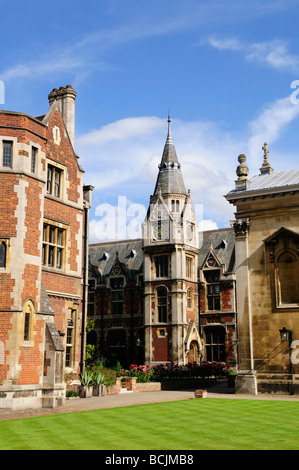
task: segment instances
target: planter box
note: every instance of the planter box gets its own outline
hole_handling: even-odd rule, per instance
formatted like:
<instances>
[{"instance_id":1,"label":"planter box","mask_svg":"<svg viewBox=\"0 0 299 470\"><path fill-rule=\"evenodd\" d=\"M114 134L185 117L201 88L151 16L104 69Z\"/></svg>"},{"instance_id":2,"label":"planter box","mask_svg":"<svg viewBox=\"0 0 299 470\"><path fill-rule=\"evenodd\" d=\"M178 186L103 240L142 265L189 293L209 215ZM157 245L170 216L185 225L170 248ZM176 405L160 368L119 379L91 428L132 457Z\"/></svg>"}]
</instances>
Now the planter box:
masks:
<instances>
[{"instance_id":1,"label":"planter box","mask_svg":"<svg viewBox=\"0 0 299 470\"><path fill-rule=\"evenodd\" d=\"M106 393L106 387L102 385L98 385L100 386L93 386L93 388L92 395L95 396L104 396Z\"/></svg>"},{"instance_id":2,"label":"planter box","mask_svg":"<svg viewBox=\"0 0 299 470\"><path fill-rule=\"evenodd\" d=\"M235 382L236 376L234 375L228 375L227 378L227 386L231 388L234 388L235 386Z\"/></svg>"},{"instance_id":3,"label":"planter box","mask_svg":"<svg viewBox=\"0 0 299 470\"><path fill-rule=\"evenodd\" d=\"M194 397L197 398L206 398L207 396L207 391L202 391L200 392L194 392Z\"/></svg>"},{"instance_id":4,"label":"planter box","mask_svg":"<svg viewBox=\"0 0 299 470\"><path fill-rule=\"evenodd\" d=\"M79 394L80 398L91 398L92 396L93 391L93 387L91 385L90 387L86 387L86 389L79 390Z\"/></svg>"},{"instance_id":5,"label":"planter box","mask_svg":"<svg viewBox=\"0 0 299 470\"><path fill-rule=\"evenodd\" d=\"M136 383L136 392L146 392L157 391L161 391L161 383L159 382L148 382L144 383Z\"/></svg>"}]
</instances>

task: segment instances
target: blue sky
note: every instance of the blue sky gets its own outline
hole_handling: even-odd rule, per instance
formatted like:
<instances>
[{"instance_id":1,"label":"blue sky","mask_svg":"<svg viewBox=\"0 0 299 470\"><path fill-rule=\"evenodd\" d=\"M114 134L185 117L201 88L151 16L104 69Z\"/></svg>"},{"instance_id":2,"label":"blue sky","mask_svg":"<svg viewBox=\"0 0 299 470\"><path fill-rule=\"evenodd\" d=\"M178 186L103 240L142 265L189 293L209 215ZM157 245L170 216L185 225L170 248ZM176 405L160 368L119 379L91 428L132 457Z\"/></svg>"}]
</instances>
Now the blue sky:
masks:
<instances>
[{"instance_id":1,"label":"blue sky","mask_svg":"<svg viewBox=\"0 0 299 470\"><path fill-rule=\"evenodd\" d=\"M298 145L299 105L291 100L292 82L299 79L298 21L299 15L299 2L293 0L255 1L147 0L65 0L46 2L34 0L0 0L0 78L5 84L5 103L0 108L25 112L35 116L44 115L48 108L47 94L54 88L71 84L77 90L75 147L85 172L85 183L94 185L90 232L92 242L99 242L98 229L104 204L116 207L121 196L129 208L136 203L146 208L153 190L167 133L167 116L170 109L172 134L186 185L190 189L193 203L202 207L203 229L228 227L234 210L223 197L234 185L238 154L245 153L251 177L258 173L263 160L262 146L266 140L270 149L269 160L276 171L298 168Z\"/></svg>"}]
</instances>

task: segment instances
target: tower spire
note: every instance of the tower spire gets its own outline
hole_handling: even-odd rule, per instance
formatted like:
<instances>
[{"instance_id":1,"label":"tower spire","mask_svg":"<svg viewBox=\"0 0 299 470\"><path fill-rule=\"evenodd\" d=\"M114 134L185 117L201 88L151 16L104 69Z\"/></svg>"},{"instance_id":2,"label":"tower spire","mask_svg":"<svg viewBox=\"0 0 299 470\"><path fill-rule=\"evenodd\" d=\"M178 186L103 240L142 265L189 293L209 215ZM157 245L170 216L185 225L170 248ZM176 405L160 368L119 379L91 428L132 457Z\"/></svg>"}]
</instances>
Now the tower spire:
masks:
<instances>
[{"instance_id":1,"label":"tower spire","mask_svg":"<svg viewBox=\"0 0 299 470\"><path fill-rule=\"evenodd\" d=\"M161 162L159 166L159 172L154 193L157 194L159 185L161 187L161 191L165 194L182 194L187 195L185 187L180 168L181 168L176 152L171 133L171 122L170 115L168 112L168 132L162 156Z\"/></svg>"}]
</instances>

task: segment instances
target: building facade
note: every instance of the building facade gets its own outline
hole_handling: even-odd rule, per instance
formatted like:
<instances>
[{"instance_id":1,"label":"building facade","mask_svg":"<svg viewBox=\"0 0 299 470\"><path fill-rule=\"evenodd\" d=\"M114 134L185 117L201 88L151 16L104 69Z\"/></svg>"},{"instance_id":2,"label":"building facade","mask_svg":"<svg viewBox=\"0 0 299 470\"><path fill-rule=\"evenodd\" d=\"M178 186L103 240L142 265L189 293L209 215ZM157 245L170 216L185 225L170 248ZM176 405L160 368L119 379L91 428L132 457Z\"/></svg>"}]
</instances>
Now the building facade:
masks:
<instances>
[{"instance_id":1,"label":"building facade","mask_svg":"<svg viewBox=\"0 0 299 470\"><path fill-rule=\"evenodd\" d=\"M85 235L92 188L83 186L83 172L74 149L74 124L76 91L70 86L54 89L49 95L49 111L43 116L35 118L24 113L0 111L0 266L0 408L26 408L53 407L63 404L65 395L64 373L69 372L79 373L82 363L82 319L84 315L84 306L82 302L84 290L84 254L88 248Z\"/></svg>"},{"instance_id":2,"label":"building facade","mask_svg":"<svg viewBox=\"0 0 299 470\"><path fill-rule=\"evenodd\" d=\"M250 178L245 155L240 154L235 188L225 198L236 207L235 219L232 223L235 233L236 276L237 288L239 356L236 389L238 393L260 393L264 392L298 394L298 360L295 345L291 341L299 339L299 260L298 256L299 226L299 170L293 170L275 172L270 165L268 155L269 151L266 142L263 147L264 157L259 175Z\"/></svg>"},{"instance_id":3,"label":"building facade","mask_svg":"<svg viewBox=\"0 0 299 470\"><path fill-rule=\"evenodd\" d=\"M89 306L88 315L95 320L95 327L88 341L95 346L101 356L119 360L124 367L132 363L148 363L152 365L169 362L184 364L203 360L227 362L235 367L237 359L234 259L234 238L232 229L204 233L200 238L196 223L190 190L186 191L180 164L172 138L169 118L167 136L153 194L150 198L147 215L142 228L142 239L90 245L89 286Z\"/></svg>"}]
</instances>

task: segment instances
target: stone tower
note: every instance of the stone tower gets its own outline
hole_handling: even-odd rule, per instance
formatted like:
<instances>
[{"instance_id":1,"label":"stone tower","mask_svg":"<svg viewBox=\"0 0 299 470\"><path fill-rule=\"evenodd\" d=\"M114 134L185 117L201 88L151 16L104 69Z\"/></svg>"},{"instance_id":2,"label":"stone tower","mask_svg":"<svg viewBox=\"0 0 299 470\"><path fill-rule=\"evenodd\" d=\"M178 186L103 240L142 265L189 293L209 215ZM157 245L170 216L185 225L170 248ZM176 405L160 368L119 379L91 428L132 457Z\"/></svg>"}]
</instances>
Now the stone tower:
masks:
<instances>
[{"instance_id":1,"label":"stone tower","mask_svg":"<svg viewBox=\"0 0 299 470\"><path fill-rule=\"evenodd\" d=\"M146 219L143 225L144 277L145 352L145 361L152 364L171 361L182 363L197 361L201 347L201 342L198 331L198 302L197 279L198 251L198 235L196 222L191 199L190 191L186 191L181 171L181 167L176 152L171 133L170 118L168 118L168 133L160 165L154 192L150 199L150 204Z\"/></svg>"}]
</instances>

